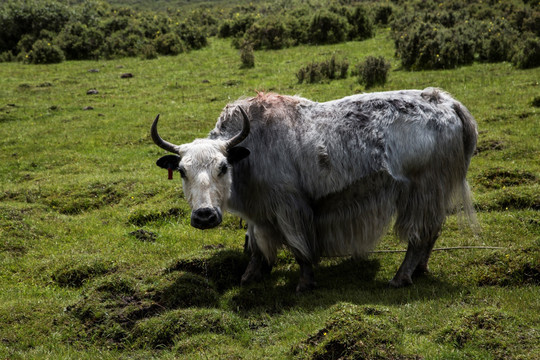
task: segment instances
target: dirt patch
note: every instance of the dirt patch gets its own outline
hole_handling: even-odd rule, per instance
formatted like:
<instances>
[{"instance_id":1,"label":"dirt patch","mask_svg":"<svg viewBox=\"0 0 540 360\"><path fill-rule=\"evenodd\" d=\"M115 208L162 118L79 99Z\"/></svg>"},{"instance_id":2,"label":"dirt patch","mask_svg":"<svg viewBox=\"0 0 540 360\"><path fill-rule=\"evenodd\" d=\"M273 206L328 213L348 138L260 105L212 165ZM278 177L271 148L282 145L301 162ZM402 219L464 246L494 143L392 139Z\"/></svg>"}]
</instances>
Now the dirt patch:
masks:
<instances>
[{"instance_id":1,"label":"dirt patch","mask_svg":"<svg viewBox=\"0 0 540 360\"><path fill-rule=\"evenodd\" d=\"M139 229L128 234L134 237L138 240L144 242L155 242L156 238L157 238L157 234L153 233L153 232L142 229Z\"/></svg>"},{"instance_id":2,"label":"dirt patch","mask_svg":"<svg viewBox=\"0 0 540 360\"><path fill-rule=\"evenodd\" d=\"M326 322L325 326L298 344L292 346L292 353L296 359L331 359L418 359L416 355L409 355L401 352L400 347L404 327L396 319L387 309L375 309L371 307L365 308L361 306L344 303L334 305L332 314Z\"/></svg>"}]
</instances>

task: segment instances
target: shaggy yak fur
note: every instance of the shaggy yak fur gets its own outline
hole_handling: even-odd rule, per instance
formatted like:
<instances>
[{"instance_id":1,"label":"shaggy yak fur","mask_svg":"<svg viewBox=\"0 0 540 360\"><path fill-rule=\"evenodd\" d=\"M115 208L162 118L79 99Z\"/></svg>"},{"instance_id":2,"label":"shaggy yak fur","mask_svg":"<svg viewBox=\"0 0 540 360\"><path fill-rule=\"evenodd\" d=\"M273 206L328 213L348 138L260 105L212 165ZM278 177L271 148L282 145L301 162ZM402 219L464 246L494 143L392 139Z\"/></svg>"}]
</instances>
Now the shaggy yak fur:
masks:
<instances>
[{"instance_id":1,"label":"shaggy yak fur","mask_svg":"<svg viewBox=\"0 0 540 360\"><path fill-rule=\"evenodd\" d=\"M315 287L313 268L321 256L361 256L372 250L393 220L395 233L409 245L404 260L390 284L397 287L411 284L413 274L426 272L429 256L447 215L457 209L463 209L469 217L474 217L466 175L477 142L477 126L471 114L461 103L439 89L428 88L424 90L410 90L362 94L322 103L314 102L300 97L258 93L256 97L238 100L226 106L208 137L178 146L162 140L157 133L157 118L152 128L154 141L160 146L176 154L158 160L160 167L179 169L183 178L184 192L192 208L192 225L201 228L216 227L221 221L221 211L227 209L245 219L248 224L247 238L251 259L241 283L259 280L265 270L271 268L279 248L285 246L291 250L301 267L297 292Z\"/></svg>"}]
</instances>

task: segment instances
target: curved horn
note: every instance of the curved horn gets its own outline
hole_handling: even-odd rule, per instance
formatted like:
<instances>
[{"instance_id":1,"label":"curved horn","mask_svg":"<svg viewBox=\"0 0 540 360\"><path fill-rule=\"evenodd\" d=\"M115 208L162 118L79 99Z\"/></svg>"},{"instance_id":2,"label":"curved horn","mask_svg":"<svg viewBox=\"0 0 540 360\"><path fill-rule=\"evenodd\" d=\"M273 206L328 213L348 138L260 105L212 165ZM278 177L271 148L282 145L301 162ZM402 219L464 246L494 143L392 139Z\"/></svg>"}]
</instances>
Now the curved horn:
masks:
<instances>
[{"instance_id":1,"label":"curved horn","mask_svg":"<svg viewBox=\"0 0 540 360\"><path fill-rule=\"evenodd\" d=\"M174 153L178 153L177 146L162 139L159 135L157 130L157 126L159 118L159 114L158 114L153 123L151 129L151 136L155 144L161 148L170 152Z\"/></svg>"},{"instance_id":2,"label":"curved horn","mask_svg":"<svg viewBox=\"0 0 540 360\"><path fill-rule=\"evenodd\" d=\"M245 111L241 106L236 107L239 109L242 114L243 118L243 126L241 131L227 142L227 149L229 149L237 145L243 141L248 135L250 131L250 122L248 116Z\"/></svg>"}]
</instances>

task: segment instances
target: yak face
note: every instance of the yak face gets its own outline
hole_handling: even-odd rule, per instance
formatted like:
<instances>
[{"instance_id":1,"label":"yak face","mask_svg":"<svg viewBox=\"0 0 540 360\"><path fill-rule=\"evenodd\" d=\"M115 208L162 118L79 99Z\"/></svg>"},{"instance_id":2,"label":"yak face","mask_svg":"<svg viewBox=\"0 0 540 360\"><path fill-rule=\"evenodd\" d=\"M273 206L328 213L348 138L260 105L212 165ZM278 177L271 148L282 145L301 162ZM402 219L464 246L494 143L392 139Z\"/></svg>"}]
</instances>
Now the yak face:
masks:
<instances>
[{"instance_id":1,"label":"yak face","mask_svg":"<svg viewBox=\"0 0 540 360\"><path fill-rule=\"evenodd\" d=\"M191 143L178 146L167 142L159 137L157 130L158 114L152 126L152 138L157 145L176 154L161 157L156 164L160 167L171 170L177 170L182 178L184 194L192 210L191 219L191 225L196 228L207 229L218 226L222 220L222 212L225 208L230 195L232 180L231 170L233 165L249 155L249 150L243 147L237 146L249 134L249 121L244 111L240 108L241 113L244 117L244 123L242 131L230 140L197 139Z\"/></svg>"},{"instance_id":2,"label":"yak face","mask_svg":"<svg viewBox=\"0 0 540 360\"><path fill-rule=\"evenodd\" d=\"M237 146L228 150L226 148L226 141L220 140L198 139L191 143L178 146L178 155L168 155L161 158L157 161L157 165L163 168L177 170L182 178L184 196L192 209L191 224L194 228L207 229L218 226L222 220L222 212L226 207L230 194L232 180L231 169L234 163L249 155L249 149Z\"/></svg>"}]
</instances>

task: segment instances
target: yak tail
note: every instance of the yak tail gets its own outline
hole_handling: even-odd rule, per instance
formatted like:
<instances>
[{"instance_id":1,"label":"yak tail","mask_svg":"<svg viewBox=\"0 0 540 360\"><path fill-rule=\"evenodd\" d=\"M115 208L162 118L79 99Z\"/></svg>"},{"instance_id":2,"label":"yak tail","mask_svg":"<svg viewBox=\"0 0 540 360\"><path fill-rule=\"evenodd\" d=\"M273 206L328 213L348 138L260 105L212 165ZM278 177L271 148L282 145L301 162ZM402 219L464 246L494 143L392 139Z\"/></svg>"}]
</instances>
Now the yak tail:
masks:
<instances>
[{"instance_id":1,"label":"yak tail","mask_svg":"<svg viewBox=\"0 0 540 360\"><path fill-rule=\"evenodd\" d=\"M478 137L477 124L470 112L460 103L456 101L453 105L453 109L460 119L463 127L464 162L465 168L465 173L466 175L472 157L476 148L477 139ZM458 195L457 202L462 204L463 212L471 227L476 233L479 230L470 190L469 185L465 177L464 177L461 185L460 185L456 195Z\"/></svg>"}]
</instances>

